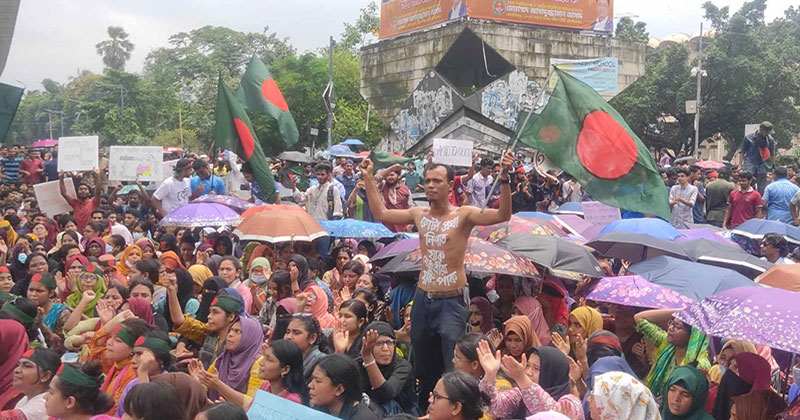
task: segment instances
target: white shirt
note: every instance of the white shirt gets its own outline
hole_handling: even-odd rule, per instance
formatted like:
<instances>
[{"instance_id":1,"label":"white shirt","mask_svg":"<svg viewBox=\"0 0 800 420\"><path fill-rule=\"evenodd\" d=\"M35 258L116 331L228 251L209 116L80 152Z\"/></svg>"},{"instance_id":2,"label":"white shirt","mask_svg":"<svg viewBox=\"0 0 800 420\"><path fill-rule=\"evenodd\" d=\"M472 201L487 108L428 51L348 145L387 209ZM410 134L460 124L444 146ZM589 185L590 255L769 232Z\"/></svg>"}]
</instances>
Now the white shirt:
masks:
<instances>
[{"instance_id":1,"label":"white shirt","mask_svg":"<svg viewBox=\"0 0 800 420\"><path fill-rule=\"evenodd\" d=\"M774 265L780 265L795 264L795 262L787 257L780 257L775 261ZM761 257L761 260L767 261L766 257Z\"/></svg>"},{"instance_id":2,"label":"white shirt","mask_svg":"<svg viewBox=\"0 0 800 420\"><path fill-rule=\"evenodd\" d=\"M478 171L468 182L466 188L466 193L468 193L473 206L482 206L486 196L486 188L491 185L493 181L493 178L490 174L485 177Z\"/></svg>"},{"instance_id":3,"label":"white shirt","mask_svg":"<svg viewBox=\"0 0 800 420\"><path fill-rule=\"evenodd\" d=\"M33 397L32 399L28 400L27 396L24 397L16 404L15 409L21 411L25 416L26 420L46 420L49 418L46 413L45 404L45 398L46 392L45 392Z\"/></svg>"},{"instance_id":4,"label":"white shirt","mask_svg":"<svg viewBox=\"0 0 800 420\"><path fill-rule=\"evenodd\" d=\"M161 204L164 210L167 214L181 205L187 204L191 195L190 180L188 177L179 182L174 176L165 180L158 188L152 196L161 201Z\"/></svg>"},{"instance_id":5,"label":"white shirt","mask_svg":"<svg viewBox=\"0 0 800 420\"><path fill-rule=\"evenodd\" d=\"M302 192L297 189L294 190L293 196L298 203L305 203L306 211L313 217L318 220L328 220L328 190L335 187L329 181L324 184L318 184L309 188L306 192ZM332 213L333 218L343 217L343 201L341 195L337 194L338 190L337 188L331 196L334 207Z\"/></svg>"}]
</instances>

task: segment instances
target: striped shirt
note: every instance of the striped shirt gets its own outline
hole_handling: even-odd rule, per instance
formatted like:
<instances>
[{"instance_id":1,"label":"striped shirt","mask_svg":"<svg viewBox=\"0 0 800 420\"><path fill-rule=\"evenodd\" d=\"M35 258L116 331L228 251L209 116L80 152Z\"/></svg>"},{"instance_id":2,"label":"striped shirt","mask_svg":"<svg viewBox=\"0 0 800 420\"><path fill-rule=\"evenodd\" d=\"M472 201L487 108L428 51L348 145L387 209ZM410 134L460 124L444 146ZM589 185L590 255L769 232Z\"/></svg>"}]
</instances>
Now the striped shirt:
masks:
<instances>
[{"instance_id":1,"label":"striped shirt","mask_svg":"<svg viewBox=\"0 0 800 420\"><path fill-rule=\"evenodd\" d=\"M22 160L19 156L14 158L4 158L0 159L0 165L2 165L2 172L7 177L3 179L3 183L14 182L19 181L19 167Z\"/></svg>"}]
</instances>

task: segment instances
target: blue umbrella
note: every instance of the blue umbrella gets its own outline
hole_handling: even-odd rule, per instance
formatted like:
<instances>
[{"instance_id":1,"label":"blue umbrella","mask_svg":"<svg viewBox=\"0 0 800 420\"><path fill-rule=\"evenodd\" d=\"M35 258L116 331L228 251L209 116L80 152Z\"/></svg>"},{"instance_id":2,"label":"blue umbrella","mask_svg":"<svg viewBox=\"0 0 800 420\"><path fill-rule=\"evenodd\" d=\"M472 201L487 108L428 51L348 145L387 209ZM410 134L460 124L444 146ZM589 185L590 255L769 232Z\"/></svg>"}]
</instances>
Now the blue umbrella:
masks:
<instances>
[{"instance_id":1,"label":"blue umbrella","mask_svg":"<svg viewBox=\"0 0 800 420\"><path fill-rule=\"evenodd\" d=\"M344 219L340 220L333 220L329 221L323 220L319 220L320 225L333 237L348 238L381 238L394 237L395 233L391 232L387 227L379 223L374 223L350 219Z\"/></svg>"},{"instance_id":2,"label":"blue umbrella","mask_svg":"<svg viewBox=\"0 0 800 420\"><path fill-rule=\"evenodd\" d=\"M349 146L363 146L365 145L361 140L357 139L347 139L343 142L339 144Z\"/></svg>"},{"instance_id":3,"label":"blue umbrella","mask_svg":"<svg viewBox=\"0 0 800 420\"><path fill-rule=\"evenodd\" d=\"M534 211L530 211L526 212L519 212L514 214L519 217L550 221L556 221L552 215L546 213Z\"/></svg>"},{"instance_id":4,"label":"blue umbrella","mask_svg":"<svg viewBox=\"0 0 800 420\"><path fill-rule=\"evenodd\" d=\"M557 214L572 214L580 216L584 215L582 203L578 202L567 202L558 207L556 210L552 211L552 213Z\"/></svg>"},{"instance_id":5,"label":"blue umbrella","mask_svg":"<svg viewBox=\"0 0 800 420\"><path fill-rule=\"evenodd\" d=\"M614 232L622 232L646 234L659 239L672 240L684 235L670 224L660 219L654 218L635 218L619 220L611 223L603 228L598 235L599 236Z\"/></svg>"},{"instance_id":6,"label":"blue umbrella","mask_svg":"<svg viewBox=\"0 0 800 420\"><path fill-rule=\"evenodd\" d=\"M765 235L769 233L776 233L784 237L788 241L800 245L800 228L781 222L762 219L751 219L732 229L732 234L747 237L745 238L760 240Z\"/></svg>"},{"instance_id":7,"label":"blue umbrella","mask_svg":"<svg viewBox=\"0 0 800 420\"><path fill-rule=\"evenodd\" d=\"M356 156L356 154L346 146L341 144L337 144L329 148L328 151L331 155L336 156Z\"/></svg>"},{"instance_id":8,"label":"blue umbrella","mask_svg":"<svg viewBox=\"0 0 800 420\"><path fill-rule=\"evenodd\" d=\"M723 291L737 287L758 287L757 284L738 272L729 269L687 261L667 256L659 256L633 265L627 270L644 278L652 283L669 288L683 295L699 301L705 298Z\"/></svg>"}]
</instances>

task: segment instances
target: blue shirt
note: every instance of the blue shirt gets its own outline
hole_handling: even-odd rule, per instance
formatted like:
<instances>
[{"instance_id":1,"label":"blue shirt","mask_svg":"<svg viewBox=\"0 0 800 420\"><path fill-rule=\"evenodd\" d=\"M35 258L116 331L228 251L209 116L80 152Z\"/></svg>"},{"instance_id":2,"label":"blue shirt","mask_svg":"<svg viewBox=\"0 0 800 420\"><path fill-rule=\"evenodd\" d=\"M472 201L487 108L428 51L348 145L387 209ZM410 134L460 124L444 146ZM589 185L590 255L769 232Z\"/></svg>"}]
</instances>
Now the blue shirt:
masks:
<instances>
[{"instance_id":1,"label":"blue shirt","mask_svg":"<svg viewBox=\"0 0 800 420\"><path fill-rule=\"evenodd\" d=\"M211 193L212 191L217 194L222 195L226 193L224 180L221 177L212 175L207 179L203 180L197 175L191 176L190 185L191 191L193 192L197 189L199 185L203 185L203 191L202 195L206 195Z\"/></svg>"},{"instance_id":2,"label":"blue shirt","mask_svg":"<svg viewBox=\"0 0 800 420\"><path fill-rule=\"evenodd\" d=\"M7 177L3 179L3 183L11 182L15 182L19 180L19 166L22 160L19 156L14 158L4 158L0 159L0 165L2 165L2 172Z\"/></svg>"},{"instance_id":3,"label":"blue shirt","mask_svg":"<svg viewBox=\"0 0 800 420\"><path fill-rule=\"evenodd\" d=\"M52 159L45 162L44 165L44 170L47 177L47 181L59 180L57 169L57 159Z\"/></svg>"},{"instance_id":4,"label":"blue shirt","mask_svg":"<svg viewBox=\"0 0 800 420\"><path fill-rule=\"evenodd\" d=\"M774 148L775 144L771 134L763 139L758 136L758 132L754 132L746 136L743 142L741 150L743 157L742 170L750 172L754 175L765 174L767 169L761 156L760 152L760 148L764 147L768 147L770 152L770 158L774 157L775 152Z\"/></svg>"},{"instance_id":5,"label":"blue shirt","mask_svg":"<svg viewBox=\"0 0 800 420\"><path fill-rule=\"evenodd\" d=\"M800 187L794 184L789 179L783 178L779 178L768 185L765 189L763 198L767 211L767 219L792 224L793 220L790 210L790 203L795 194L800 191Z\"/></svg>"},{"instance_id":6,"label":"blue shirt","mask_svg":"<svg viewBox=\"0 0 800 420\"><path fill-rule=\"evenodd\" d=\"M349 177L344 173L335 177L336 180L340 182L343 186L345 190L345 199L348 198L354 189L358 179L357 175L354 173Z\"/></svg>"},{"instance_id":7,"label":"blue shirt","mask_svg":"<svg viewBox=\"0 0 800 420\"><path fill-rule=\"evenodd\" d=\"M693 210L693 219L695 224L700 224L705 223L705 216L704 212L705 202L701 202L698 198L695 203ZM698 191L698 195L702 195L705 199L706 192L705 188L702 182L697 182L695 186L697 187Z\"/></svg>"}]
</instances>

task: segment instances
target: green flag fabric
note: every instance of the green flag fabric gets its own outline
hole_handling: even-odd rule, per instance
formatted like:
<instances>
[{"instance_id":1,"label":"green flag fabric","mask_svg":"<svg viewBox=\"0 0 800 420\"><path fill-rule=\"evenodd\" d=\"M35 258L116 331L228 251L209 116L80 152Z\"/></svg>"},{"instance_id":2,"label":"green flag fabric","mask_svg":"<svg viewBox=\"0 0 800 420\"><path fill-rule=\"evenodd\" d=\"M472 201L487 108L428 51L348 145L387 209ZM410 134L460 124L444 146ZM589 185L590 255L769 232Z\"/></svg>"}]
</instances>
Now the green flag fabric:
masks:
<instances>
[{"instance_id":1,"label":"green flag fabric","mask_svg":"<svg viewBox=\"0 0 800 420\"><path fill-rule=\"evenodd\" d=\"M248 162L252 168L255 180L260 188L262 197L266 203L274 203L276 193L275 182L270 168L251 123L243 106L238 102L220 77L218 84L218 96L215 129L215 143L217 147L232 151L244 160Z\"/></svg>"},{"instance_id":2,"label":"green flag fabric","mask_svg":"<svg viewBox=\"0 0 800 420\"><path fill-rule=\"evenodd\" d=\"M240 86L236 93L236 97L249 111L265 113L277 120L281 135L287 148L293 146L299 140L299 133L295 121L281 92L264 63L255 55L253 55L242 78Z\"/></svg>"},{"instance_id":3,"label":"green flag fabric","mask_svg":"<svg viewBox=\"0 0 800 420\"><path fill-rule=\"evenodd\" d=\"M648 150L615 109L606 102L594 89L565 72L556 69L557 83L548 103L535 121L522 128L520 142L540 151L569 174L576 177L584 188L594 199L611 206L661 217L667 220L671 218L665 186L658 169Z\"/></svg>"},{"instance_id":4,"label":"green flag fabric","mask_svg":"<svg viewBox=\"0 0 800 420\"><path fill-rule=\"evenodd\" d=\"M369 155L369 159L373 162L373 166L374 170L378 170L386 168L391 166L395 164L399 164L404 165L415 160L413 157L407 158L400 156L395 156L387 152L378 151L372 150Z\"/></svg>"},{"instance_id":5,"label":"green flag fabric","mask_svg":"<svg viewBox=\"0 0 800 420\"><path fill-rule=\"evenodd\" d=\"M24 91L24 89L2 83L0 83L0 142L4 142L5 138L15 116L19 104Z\"/></svg>"}]
</instances>

